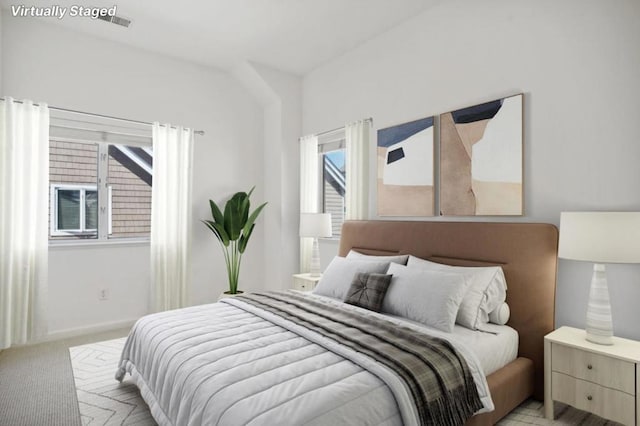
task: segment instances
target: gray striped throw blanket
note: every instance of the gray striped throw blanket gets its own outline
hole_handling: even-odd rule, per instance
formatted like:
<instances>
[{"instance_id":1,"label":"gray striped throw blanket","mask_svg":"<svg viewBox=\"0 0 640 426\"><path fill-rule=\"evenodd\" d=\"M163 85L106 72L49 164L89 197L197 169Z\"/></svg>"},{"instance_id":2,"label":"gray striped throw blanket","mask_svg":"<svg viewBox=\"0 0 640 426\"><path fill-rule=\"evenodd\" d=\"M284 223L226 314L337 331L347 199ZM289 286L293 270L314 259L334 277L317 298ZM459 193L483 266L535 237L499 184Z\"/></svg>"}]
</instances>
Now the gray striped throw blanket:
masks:
<instances>
[{"instance_id":1,"label":"gray striped throw blanket","mask_svg":"<svg viewBox=\"0 0 640 426\"><path fill-rule=\"evenodd\" d=\"M409 388L417 409L421 423L425 425L461 425L483 406L467 363L449 342L405 328L386 320L355 311L342 309L338 305L325 303L291 292L261 292L238 296L239 300L262 309L307 328L367 355L395 372Z\"/></svg>"}]
</instances>

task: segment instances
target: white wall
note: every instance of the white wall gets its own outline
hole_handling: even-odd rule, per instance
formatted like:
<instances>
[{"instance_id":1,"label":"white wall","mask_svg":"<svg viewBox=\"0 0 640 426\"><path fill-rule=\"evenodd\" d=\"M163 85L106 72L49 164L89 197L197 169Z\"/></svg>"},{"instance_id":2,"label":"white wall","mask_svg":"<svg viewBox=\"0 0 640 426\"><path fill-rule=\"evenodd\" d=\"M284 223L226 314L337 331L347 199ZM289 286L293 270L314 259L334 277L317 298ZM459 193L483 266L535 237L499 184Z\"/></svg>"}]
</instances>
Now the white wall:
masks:
<instances>
[{"instance_id":1,"label":"white wall","mask_svg":"<svg viewBox=\"0 0 640 426\"><path fill-rule=\"evenodd\" d=\"M213 235L198 220L209 216L208 198L221 200L235 192L258 185L252 198L255 203L265 199L260 183L264 179L263 156L263 109L235 79L227 74L114 43L85 36L41 21L5 16L2 22L3 51L2 58L3 95L46 102L55 106L146 121L170 122L204 130L206 136L196 136L194 159L193 217L194 225L191 302L197 304L213 301L227 286L223 257ZM149 248L143 245L130 247L58 248L50 249L50 330L54 332L138 318L146 311L149 277ZM246 289L260 288L264 272L264 222L261 218L244 257L240 286ZM98 302L98 290L109 287L110 300Z\"/></svg>"},{"instance_id":2,"label":"white wall","mask_svg":"<svg viewBox=\"0 0 640 426\"><path fill-rule=\"evenodd\" d=\"M490 0L486 1L454 0L431 9L315 70L305 77L303 84L303 130L305 134L331 129L364 117L373 117L376 129L521 92L525 92L525 217L488 219L549 222L558 225L560 212L567 210L640 210L640 166L638 103L640 96L640 1L620 0L614 5L597 0L529 1ZM615 331L618 335L640 338L640 311L636 307L640 297L640 266L612 265L608 268ZM591 264L562 260L559 266L556 307L556 325L583 326L591 271Z\"/></svg>"},{"instance_id":3,"label":"white wall","mask_svg":"<svg viewBox=\"0 0 640 426\"><path fill-rule=\"evenodd\" d=\"M4 13L1 7L0 8L0 94L4 93L3 90L3 13Z\"/></svg>"},{"instance_id":4,"label":"white wall","mask_svg":"<svg viewBox=\"0 0 640 426\"><path fill-rule=\"evenodd\" d=\"M265 166L264 173L270 207L277 211L277 218L270 223L266 223L265 238L265 273L273 283L272 288L285 289L291 286L291 275L299 271L299 144L298 139L301 133L302 99L302 81L299 77L257 64L251 64L257 73L273 92L276 98L265 107Z\"/></svg>"},{"instance_id":5,"label":"white wall","mask_svg":"<svg viewBox=\"0 0 640 426\"><path fill-rule=\"evenodd\" d=\"M266 288L278 290L290 288L292 279L291 275L299 271L299 238L298 234L299 218L299 146L298 139L301 132L302 98L302 79L298 76L252 62L244 62L233 69L233 74L264 107L264 179L261 183L265 189L265 198L269 203L266 208L269 212L269 216L265 218L265 233L264 244L265 266L264 283Z\"/></svg>"}]
</instances>

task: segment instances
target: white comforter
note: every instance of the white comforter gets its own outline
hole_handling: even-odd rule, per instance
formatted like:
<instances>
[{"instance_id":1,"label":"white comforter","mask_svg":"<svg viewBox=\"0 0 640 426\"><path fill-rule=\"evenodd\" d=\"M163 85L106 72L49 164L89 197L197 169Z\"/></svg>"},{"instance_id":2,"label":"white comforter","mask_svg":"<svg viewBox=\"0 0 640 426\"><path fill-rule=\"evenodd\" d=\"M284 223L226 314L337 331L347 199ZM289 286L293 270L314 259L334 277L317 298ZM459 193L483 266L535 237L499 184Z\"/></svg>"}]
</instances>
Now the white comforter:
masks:
<instances>
[{"instance_id":1,"label":"white comforter","mask_svg":"<svg viewBox=\"0 0 640 426\"><path fill-rule=\"evenodd\" d=\"M226 299L222 302L145 316L135 324L125 345L116 378L121 381L126 372L130 373L159 425L318 425L349 424L383 425L418 424L418 417L407 388L393 373L367 357L295 324L235 299ZM466 359L473 374L485 411L494 409L485 378L475 356L458 342L451 342ZM445 333L432 332L438 337L446 337Z\"/></svg>"}]
</instances>

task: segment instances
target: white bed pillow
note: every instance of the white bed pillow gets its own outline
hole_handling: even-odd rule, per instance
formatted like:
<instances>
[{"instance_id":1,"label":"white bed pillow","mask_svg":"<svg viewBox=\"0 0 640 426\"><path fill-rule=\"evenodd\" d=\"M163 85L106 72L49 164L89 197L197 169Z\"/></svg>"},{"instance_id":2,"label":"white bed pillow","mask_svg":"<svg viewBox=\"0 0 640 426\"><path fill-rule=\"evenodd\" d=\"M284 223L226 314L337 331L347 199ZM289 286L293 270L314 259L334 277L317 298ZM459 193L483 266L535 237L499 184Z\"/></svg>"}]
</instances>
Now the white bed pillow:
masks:
<instances>
[{"instance_id":1,"label":"white bed pillow","mask_svg":"<svg viewBox=\"0 0 640 426\"><path fill-rule=\"evenodd\" d=\"M334 298L344 300L356 273L375 273L384 274L389 266L389 261L376 261L349 259L336 256L327 267L318 283L312 292L317 294Z\"/></svg>"},{"instance_id":2,"label":"white bed pillow","mask_svg":"<svg viewBox=\"0 0 640 426\"><path fill-rule=\"evenodd\" d=\"M510 315L510 306L505 302L501 304L489 314L489 322L500 325L505 325L509 321Z\"/></svg>"},{"instance_id":3,"label":"white bed pillow","mask_svg":"<svg viewBox=\"0 0 640 426\"><path fill-rule=\"evenodd\" d=\"M469 287L460 306L456 320L458 324L474 330L489 321L489 313L493 311L506 300L506 280L502 268L498 266L484 267L467 267L446 265L410 256L408 260L407 267L443 271L461 274L469 281Z\"/></svg>"},{"instance_id":4,"label":"white bed pillow","mask_svg":"<svg viewBox=\"0 0 640 426\"><path fill-rule=\"evenodd\" d=\"M468 283L461 274L451 273L434 270L423 270L392 263L388 269L387 274L392 276L391 282L382 304L382 312L404 317L447 332L453 331L457 313L461 302L467 290Z\"/></svg>"},{"instance_id":5,"label":"white bed pillow","mask_svg":"<svg viewBox=\"0 0 640 426\"><path fill-rule=\"evenodd\" d=\"M368 255L352 250L350 250L346 257L348 259L370 260L377 261L386 261L392 263L397 263L402 265L406 265L409 257L409 255L386 255L384 256Z\"/></svg>"}]
</instances>

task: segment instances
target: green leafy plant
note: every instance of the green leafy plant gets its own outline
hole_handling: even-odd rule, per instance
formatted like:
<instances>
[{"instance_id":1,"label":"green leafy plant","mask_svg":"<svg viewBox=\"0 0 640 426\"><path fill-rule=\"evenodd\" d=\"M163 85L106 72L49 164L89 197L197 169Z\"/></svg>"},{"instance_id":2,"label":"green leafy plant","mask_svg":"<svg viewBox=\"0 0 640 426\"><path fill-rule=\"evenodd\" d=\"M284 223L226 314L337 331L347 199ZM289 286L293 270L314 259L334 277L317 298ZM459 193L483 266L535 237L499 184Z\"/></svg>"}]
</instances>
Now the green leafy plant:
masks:
<instances>
[{"instance_id":1,"label":"green leafy plant","mask_svg":"<svg viewBox=\"0 0 640 426\"><path fill-rule=\"evenodd\" d=\"M206 220L202 221L214 234L220 243L225 259L229 283L229 289L228 294L237 294L238 281L242 256L254 229L256 220L267 203L263 203L250 214L250 197L255 187L248 192L239 192L235 194L225 203L224 214L213 200L209 200L213 220Z\"/></svg>"}]
</instances>

